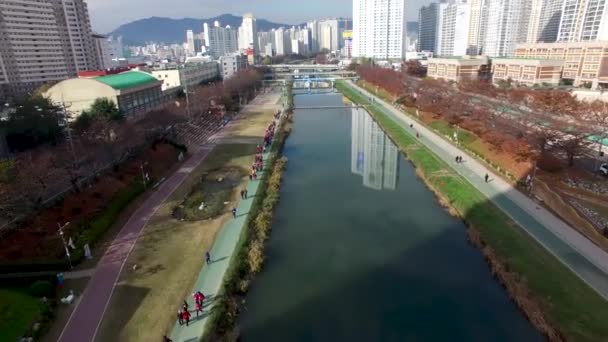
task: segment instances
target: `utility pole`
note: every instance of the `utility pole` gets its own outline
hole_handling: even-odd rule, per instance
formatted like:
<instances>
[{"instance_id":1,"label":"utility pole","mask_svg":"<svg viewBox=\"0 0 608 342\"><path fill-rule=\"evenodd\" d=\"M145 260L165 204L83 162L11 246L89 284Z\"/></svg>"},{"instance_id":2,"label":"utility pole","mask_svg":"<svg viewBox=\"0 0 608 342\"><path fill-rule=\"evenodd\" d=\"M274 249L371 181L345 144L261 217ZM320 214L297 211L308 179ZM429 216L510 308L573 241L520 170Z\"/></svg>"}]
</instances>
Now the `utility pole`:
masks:
<instances>
[{"instance_id":1,"label":"utility pole","mask_svg":"<svg viewBox=\"0 0 608 342\"><path fill-rule=\"evenodd\" d=\"M66 222L63 226L58 222L57 224L59 229L58 230L60 236L65 250L66 256L67 256L70 268L71 269L73 269L73 266L71 260L71 255L69 251L68 246L65 240L63 229L69 225L70 223L71 222Z\"/></svg>"}]
</instances>

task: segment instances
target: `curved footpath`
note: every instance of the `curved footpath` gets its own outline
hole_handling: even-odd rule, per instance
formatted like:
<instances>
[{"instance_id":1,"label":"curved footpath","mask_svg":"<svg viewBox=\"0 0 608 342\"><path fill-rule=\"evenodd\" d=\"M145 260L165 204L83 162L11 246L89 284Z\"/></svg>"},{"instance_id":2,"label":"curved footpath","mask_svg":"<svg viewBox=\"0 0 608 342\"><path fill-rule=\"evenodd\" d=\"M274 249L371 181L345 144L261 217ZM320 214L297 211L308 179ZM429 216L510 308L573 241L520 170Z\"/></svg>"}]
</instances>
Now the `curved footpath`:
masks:
<instances>
[{"instance_id":1,"label":"curved footpath","mask_svg":"<svg viewBox=\"0 0 608 342\"><path fill-rule=\"evenodd\" d=\"M564 264L601 295L608 300L608 254L567 224L520 192L473 158L467 158L465 162L452 168L457 172L487 197L525 230L531 236ZM437 156L449 165L453 163L456 155L468 156L465 152L448 142L437 134L417 122L398 109L353 83L349 81L344 84L375 100L371 105L383 111L386 115L412 135L417 131L421 136L420 141ZM487 173L492 181L486 183L484 177ZM415 128L409 128L412 123Z\"/></svg>"},{"instance_id":2,"label":"curved footpath","mask_svg":"<svg viewBox=\"0 0 608 342\"><path fill-rule=\"evenodd\" d=\"M179 186L188 176L207 156L213 148L212 144L200 148L171 176L158 187L132 215L109 246L96 266L95 271L78 301L58 340L62 342L86 342L93 341L98 330L123 267L139 236L149 220L154 214L158 208Z\"/></svg>"}]
</instances>

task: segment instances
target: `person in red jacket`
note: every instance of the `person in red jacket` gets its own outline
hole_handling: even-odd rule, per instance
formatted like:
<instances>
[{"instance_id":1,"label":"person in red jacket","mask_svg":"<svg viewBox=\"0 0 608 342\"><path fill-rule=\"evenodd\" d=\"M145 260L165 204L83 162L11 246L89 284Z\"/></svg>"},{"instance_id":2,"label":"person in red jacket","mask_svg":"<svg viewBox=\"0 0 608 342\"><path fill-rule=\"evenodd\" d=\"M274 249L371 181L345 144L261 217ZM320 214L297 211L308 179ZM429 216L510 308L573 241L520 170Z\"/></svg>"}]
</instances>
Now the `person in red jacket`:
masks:
<instances>
[{"instance_id":1,"label":"person in red jacket","mask_svg":"<svg viewBox=\"0 0 608 342\"><path fill-rule=\"evenodd\" d=\"M202 300L201 302L197 301L195 304L195 310L197 319L199 315L199 311L200 312L202 313L203 311L202 304Z\"/></svg>"},{"instance_id":2,"label":"person in red jacket","mask_svg":"<svg viewBox=\"0 0 608 342\"><path fill-rule=\"evenodd\" d=\"M184 310L183 312L182 310L182 320L186 322L186 327L187 325L188 327L191 316L190 312L188 310Z\"/></svg>"}]
</instances>

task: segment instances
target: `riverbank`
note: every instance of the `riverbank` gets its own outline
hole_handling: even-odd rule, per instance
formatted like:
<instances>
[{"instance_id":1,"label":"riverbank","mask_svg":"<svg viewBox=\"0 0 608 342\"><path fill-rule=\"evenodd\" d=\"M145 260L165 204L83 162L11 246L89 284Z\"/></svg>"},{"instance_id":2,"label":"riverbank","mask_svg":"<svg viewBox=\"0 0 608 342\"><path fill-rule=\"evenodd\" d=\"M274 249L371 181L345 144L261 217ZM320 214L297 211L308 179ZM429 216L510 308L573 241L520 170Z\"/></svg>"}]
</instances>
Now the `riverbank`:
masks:
<instances>
[{"instance_id":1,"label":"riverbank","mask_svg":"<svg viewBox=\"0 0 608 342\"><path fill-rule=\"evenodd\" d=\"M469 227L469 235L472 242L479 246L483 246L483 252L497 277L505 286L513 299L535 326L551 340L602 341L608 337L608 327L601 321L608 313L608 303L552 255L532 239L512 220L471 184L416 139L413 132L408 132L379 108L344 83L338 83L337 88L353 101L365 106L368 110L415 166L419 175L453 212L462 218Z\"/></svg>"},{"instance_id":2,"label":"riverbank","mask_svg":"<svg viewBox=\"0 0 608 342\"><path fill-rule=\"evenodd\" d=\"M265 170L272 170L269 176L263 175L254 200L248 213L247 220L236 247L234 256L225 275L221 289L214 299L215 303L207 327L204 331L202 340L209 341L237 341L239 337L237 322L239 313L243 307L245 296L255 276L263 268L265 243L270 233L273 213L274 208L278 202L283 171L288 160L281 156L281 151L286 139L291 131L291 113L287 112L277 128L275 137L270 154L264 165Z\"/></svg>"}]
</instances>

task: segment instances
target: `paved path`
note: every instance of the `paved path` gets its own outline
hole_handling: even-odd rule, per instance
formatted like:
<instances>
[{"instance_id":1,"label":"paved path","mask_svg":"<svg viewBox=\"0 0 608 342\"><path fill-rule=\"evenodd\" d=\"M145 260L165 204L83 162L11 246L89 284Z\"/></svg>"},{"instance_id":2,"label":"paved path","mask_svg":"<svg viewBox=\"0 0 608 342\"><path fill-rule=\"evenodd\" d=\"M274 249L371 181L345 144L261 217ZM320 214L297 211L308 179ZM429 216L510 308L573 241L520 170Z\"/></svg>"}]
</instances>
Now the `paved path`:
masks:
<instances>
[{"instance_id":1,"label":"paved path","mask_svg":"<svg viewBox=\"0 0 608 342\"><path fill-rule=\"evenodd\" d=\"M204 266L199 274L191 293L200 290L206 297L204 304L204 311L198 318L193 314L192 320L188 326L180 325L177 320L170 337L174 342L187 342L199 341L204 332L209 317L209 313L213 306L215 297L219 291L225 275L235 251L241 232L245 228L248 215L259 187L260 180L268 170L265 169L258 174L258 180L249 182L247 186L248 198L240 201L237 210L236 217L230 220L224 224L214 244L210 253L213 261L208 265ZM191 296L187 300L191 309L194 308L194 302ZM265 166L270 154L266 153L263 157Z\"/></svg>"},{"instance_id":2,"label":"paved path","mask_svg":"<svg viewBox=\"0 0 608 342\"><path fill-rule=\"evenodd\" d=\"M192 170L201 163L212 149L214 145L207 145L200 148L170 177L136 210L126 223L100 260L85 290L78 300L77 304L59 338L60 342L88 342L94 339L122 269L142 230L161 204L167 199L188 176Z\"/></svg>"},{"instance_id":3,"label":"paved path","mask_svg":"<svg viewBox=\"0 0 608 342\"><path fill-rule=\"evenodd\" d=\"M537 241L582 279L604 297L608 300L608 254L567 224L520 192L473 158L467 158L463 164L455 165L453 168L493 202L532 236ZM452 164L456 155L466 156L466 153L425 127L396 108L349 81L347 84L369 97L374 97L376 101L372 105L381 110L413 136L417 130L421 135L421 142L446 163ZM485 173L490 176L491 181L487 184L484 179ZM413 129L408 126L414 125Z\"/></svg>"}]
</instances>

